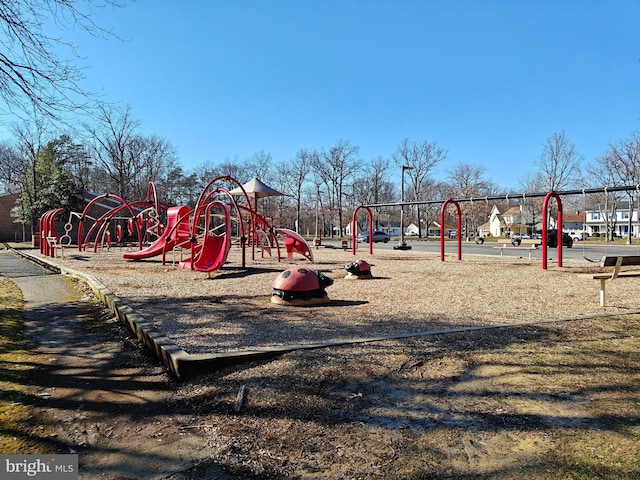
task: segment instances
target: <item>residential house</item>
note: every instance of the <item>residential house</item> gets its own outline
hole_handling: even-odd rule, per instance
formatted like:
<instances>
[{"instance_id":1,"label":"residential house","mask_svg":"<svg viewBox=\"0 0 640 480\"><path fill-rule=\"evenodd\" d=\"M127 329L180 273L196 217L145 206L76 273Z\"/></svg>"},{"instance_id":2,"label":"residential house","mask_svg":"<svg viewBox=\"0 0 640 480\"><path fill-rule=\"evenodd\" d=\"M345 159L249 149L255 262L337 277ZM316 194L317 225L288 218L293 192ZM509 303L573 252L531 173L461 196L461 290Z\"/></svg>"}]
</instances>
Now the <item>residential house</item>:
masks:
<instances>
[{"instance_id":1,"label":"residential house","mask_svg":"<svg viewBox=\"0 0 640 480\"><path fill-rule=\"evenodd\" d=\"M419 230L418 226L414 223L410 223L406 228L405 230L405 234L408 235L413 235L417 236L419 232ZM424 229L421 236L425 235Z\"/></svg>"},{"instance_id":2,"label":"residential house","mask_svg":"<svg viewBox=\"0 0 640 480\"><path fill-rule=\"evenodd\" d=\"M585 226L586 215L585 212L577 212L573 213L563 213L563 231L580 231L584 230Z\"/></svg>"},{"instance_id":3,"label":"residential house","mask_svg":"<svg viewBox=\"0 0 640 480\"><path fill-rule=\"evenodd\" d=\"M614 234L621 237L627 236L630 228L632 237L640 238L640 224L637 207L633 209L630 215L628 202L620 202L616 211L612 213L609 211L609 220L610 228L613 228ZM586 209L585 214L584 229L589 235L606 234L607 217L605 212L597 209Z\"/></svg>"},{"instance_id":4,"label":"residential house","mask_svg":"<svg viewBox=\"0 0 640 480\"><path fill-rule=\"evenodd\" d=\"M481 236L487 236L486 231L488 226L488 233L494 237L507 237L514 233L523 233L527 231L527 226L523 220L523 216L521 206L517 205L501 204L494 204L491 209L488 223L483 226Z\"/></svg>"},{"instance_id":5,"label":"residential house","mask_svg":"<svg viewBox=\"0 0 640 480\"><path fill-rule=\"evenodd\" d=\"M440 223L433 221L429 226L428 231L422 228L421 237L427 237L427 233L429 237L439 237L441 232ZM405 235L414 236L418 236L418 228L415 223L411 223L405 230ZM445 224L445 234L448 236L457 230L457 224Z\"/></svg>"},{"instance_id":6,"label":"residential house","mask_svg":"<svg viewBox=\"0 0 640 480\"><path fill-rule=\"evenodd\" d=\"M521 234L528 233L541 228L541 219L533 212L539 212L541 208L532 209L531 205L525 206L519 204L515 205L509 204L494 204L491 209L488 222L479 227L478 232L479 236L509 237L514 234ZM555 228L556 219L551 217L550 222L551 228Z\"/></svg>"}]
</instances>

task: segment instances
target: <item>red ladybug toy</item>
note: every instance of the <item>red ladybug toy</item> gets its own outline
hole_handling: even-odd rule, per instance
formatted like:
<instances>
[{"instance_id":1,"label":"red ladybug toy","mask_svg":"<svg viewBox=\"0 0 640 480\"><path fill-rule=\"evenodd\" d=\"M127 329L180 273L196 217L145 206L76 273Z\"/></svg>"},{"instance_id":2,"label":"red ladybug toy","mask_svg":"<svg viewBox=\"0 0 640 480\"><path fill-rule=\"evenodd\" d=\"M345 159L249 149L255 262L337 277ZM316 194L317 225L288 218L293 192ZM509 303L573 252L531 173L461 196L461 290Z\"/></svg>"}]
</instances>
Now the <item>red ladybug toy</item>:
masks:
<instances>
[{"instance_id":1,"label":"red ladybug toy","mask_svg":"<svg viewBox=\"0 0 640 480\"><path fill-rule=\"evenodd\" d=\"M324 288L333 284L333 279L329 278L318 271L300 267L293 267L281 273L274 281L271 299L272 303L288 305L317 305L329 303L329 298Z\"/></svg>"},{"instance_id":2,"label":"red ladybug toy","mask_svg":"<svg viewBox=\"0 0 640 480\"><path fill-rule=\"evenodd\" d=\"M345 268L347 272L345 278L350 279L361 279L372 278L370 266L366 261L362 260L357 260L346 264Z\"/></svg>"}]
</instances>

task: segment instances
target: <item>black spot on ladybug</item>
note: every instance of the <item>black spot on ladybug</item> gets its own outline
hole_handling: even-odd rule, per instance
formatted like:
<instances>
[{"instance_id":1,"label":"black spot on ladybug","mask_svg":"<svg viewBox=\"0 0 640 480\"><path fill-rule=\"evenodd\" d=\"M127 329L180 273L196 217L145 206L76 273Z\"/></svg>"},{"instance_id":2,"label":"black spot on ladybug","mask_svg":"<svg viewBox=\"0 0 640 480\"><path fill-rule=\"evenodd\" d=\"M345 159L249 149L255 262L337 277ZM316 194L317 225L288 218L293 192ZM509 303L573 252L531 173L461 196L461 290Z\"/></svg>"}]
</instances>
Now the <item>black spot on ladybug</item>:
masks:
<instances>
[{"instance_id":1,"label":"black spot on ladybug","mask_svg":"<svg viewBox=\"0 0 640 480\"><path fill-rule=\"evenodd\" d=\"M288 278L291 274L292 273L288 270L284 272L283 271L282 276L284 278Z\"/></svg>"},{"instance_id":2,"label":"black spot on ladybug","mask_svg":"<svg viewBox=\"0 0 640 480\"><path fill-rule=\"evenodd\" d=\"M307 274L308 272L309 271L303 268L300 268L299 270L298 268L298 272L302 274Z\"/></svg>"}]
</instances>

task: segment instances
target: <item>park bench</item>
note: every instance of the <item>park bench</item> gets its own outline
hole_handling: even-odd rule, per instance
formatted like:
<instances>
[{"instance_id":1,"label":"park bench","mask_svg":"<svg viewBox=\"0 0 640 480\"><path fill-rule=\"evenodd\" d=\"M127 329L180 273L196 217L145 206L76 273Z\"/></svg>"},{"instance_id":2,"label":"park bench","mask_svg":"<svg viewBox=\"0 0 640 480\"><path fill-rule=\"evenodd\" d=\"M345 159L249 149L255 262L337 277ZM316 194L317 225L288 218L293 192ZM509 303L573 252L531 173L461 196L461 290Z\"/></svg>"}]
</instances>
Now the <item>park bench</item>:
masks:
<instances>
[{"instance_id":1,"label":"park bench","mask_svg":"<svg viewBox=\"0 0 640 480\"><path fill-rule=\"evenodd\" d=\"M606 304L605 295L606 282L614 280L618 278L623 278L640 277L640 269L621 271L621 267L636 266L640 266L640 255L632 255L606 256L606 255L601 258L600 267L613 267L612 272L606 272L594 274L593 273L592 278L600 281L600 304L603 308Z\"/></svg>"},{"instance_id":2,"label":"park bench","mask_svg":"<svg viewBox=\"0 0 640 480\"><path fill-rule=\"evenodd\" d=\"M504 255L504 250L524 250L528 251L528 256L530 260L532 258L531 253L537 249L541 242L539 240L527 239L523 239L520 245L506 244L499 245L492 247L495 249L499 249L501 257L505 256Z\"/></svg>"},{"instance_id":3,"label":"park bench","mask_svg":"<svg viewBox=\"0 0 640 480\"><path fill-rule=\"evenodd\" d=\"M539 239L528 239L524 238L514 237L515 238L511 239L511 244L514 246L523 246L521 245L528 246L533 246L537 247L541 246L543 240Z\"/></svg>"},{"instance_id":4,"label":"park bench","mask_svg":"<svg viewBox=\"0 0 640 480\"><path fill-rule=\"evenodd\" d=\"M520 239L520 245L527 245L537 247L541 246L543 240L539 239Z\"/></svg>"},{"instance_id":5,"label":"park bench","mask_svg":"<svg viewBox=\"0 0 640 480\"><path fill-rule=\"evenodd\" d=\"M59 250L60 254L60 258L64 258L64 245L60 244L56 236L47 236L46 239L49 248L53 254L53 258L57 258L57 253Z\"/></svg>"}]
</instances>

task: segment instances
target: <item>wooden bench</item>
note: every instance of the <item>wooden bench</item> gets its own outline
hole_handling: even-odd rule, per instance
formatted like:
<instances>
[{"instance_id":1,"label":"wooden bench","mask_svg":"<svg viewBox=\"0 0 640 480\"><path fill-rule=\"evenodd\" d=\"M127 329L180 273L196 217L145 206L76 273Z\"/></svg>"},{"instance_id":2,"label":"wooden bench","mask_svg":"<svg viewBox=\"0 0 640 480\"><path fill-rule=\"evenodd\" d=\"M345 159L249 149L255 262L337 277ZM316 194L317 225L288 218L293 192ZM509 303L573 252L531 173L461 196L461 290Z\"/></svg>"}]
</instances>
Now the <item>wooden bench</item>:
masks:
<instances>
[{"instance_id":1,"label":"wooden bench","mask_svg":"<svg viewBox=\"0 0 640 480\"><path fill-rule=\"evenodd\" d=\"M601 258L600 267L614 267L611 273L598 273L593 275L592 278L600 281L600 304L602 307L606 306L605 294L606 282L621 278L640 277L640 269L625 271L620 271L621 267L634 266L640 266L640 255L631 255L609 256L606 255Z\"/></svg>"},{"instance_id":2,"label":"wooden bench","mask_svg":"<svg viewBox=\"0 0 640 480\"><path fill-rule=\"evenodd\" d=\"M538 250L537 245L521 246L516 246L509 244L504 244L500 246L494 246L493 249L499 249L501 258L504 256L504 250L527 250L529 259L533 258L531 255L532 251Z\"/></svg>"},{"instance_id":3,"label":"wooden bench","mask_svg":"<svg viewBox=\"0 0 640 480\"><path fill-rule=\"evenodd\" d=\"M53 253L52 257L56 259L58 250L60 251L60 258L64 258L64 245L58 242L58 241L57 237L51 236L47 236L49 237L46 237L47 244L49 248Z\"/></svg>"},{"instance_id":4,"label":"wooden bench","mask_svg":"<svg viewBox=\"0 0 640 480\"><path fill-rule=\"evenodd\" d=\"M542 240L538 239L520 239L520 245L532 245L536 247L538 247L542 245Z\"/></svg>"}]
</instances>

